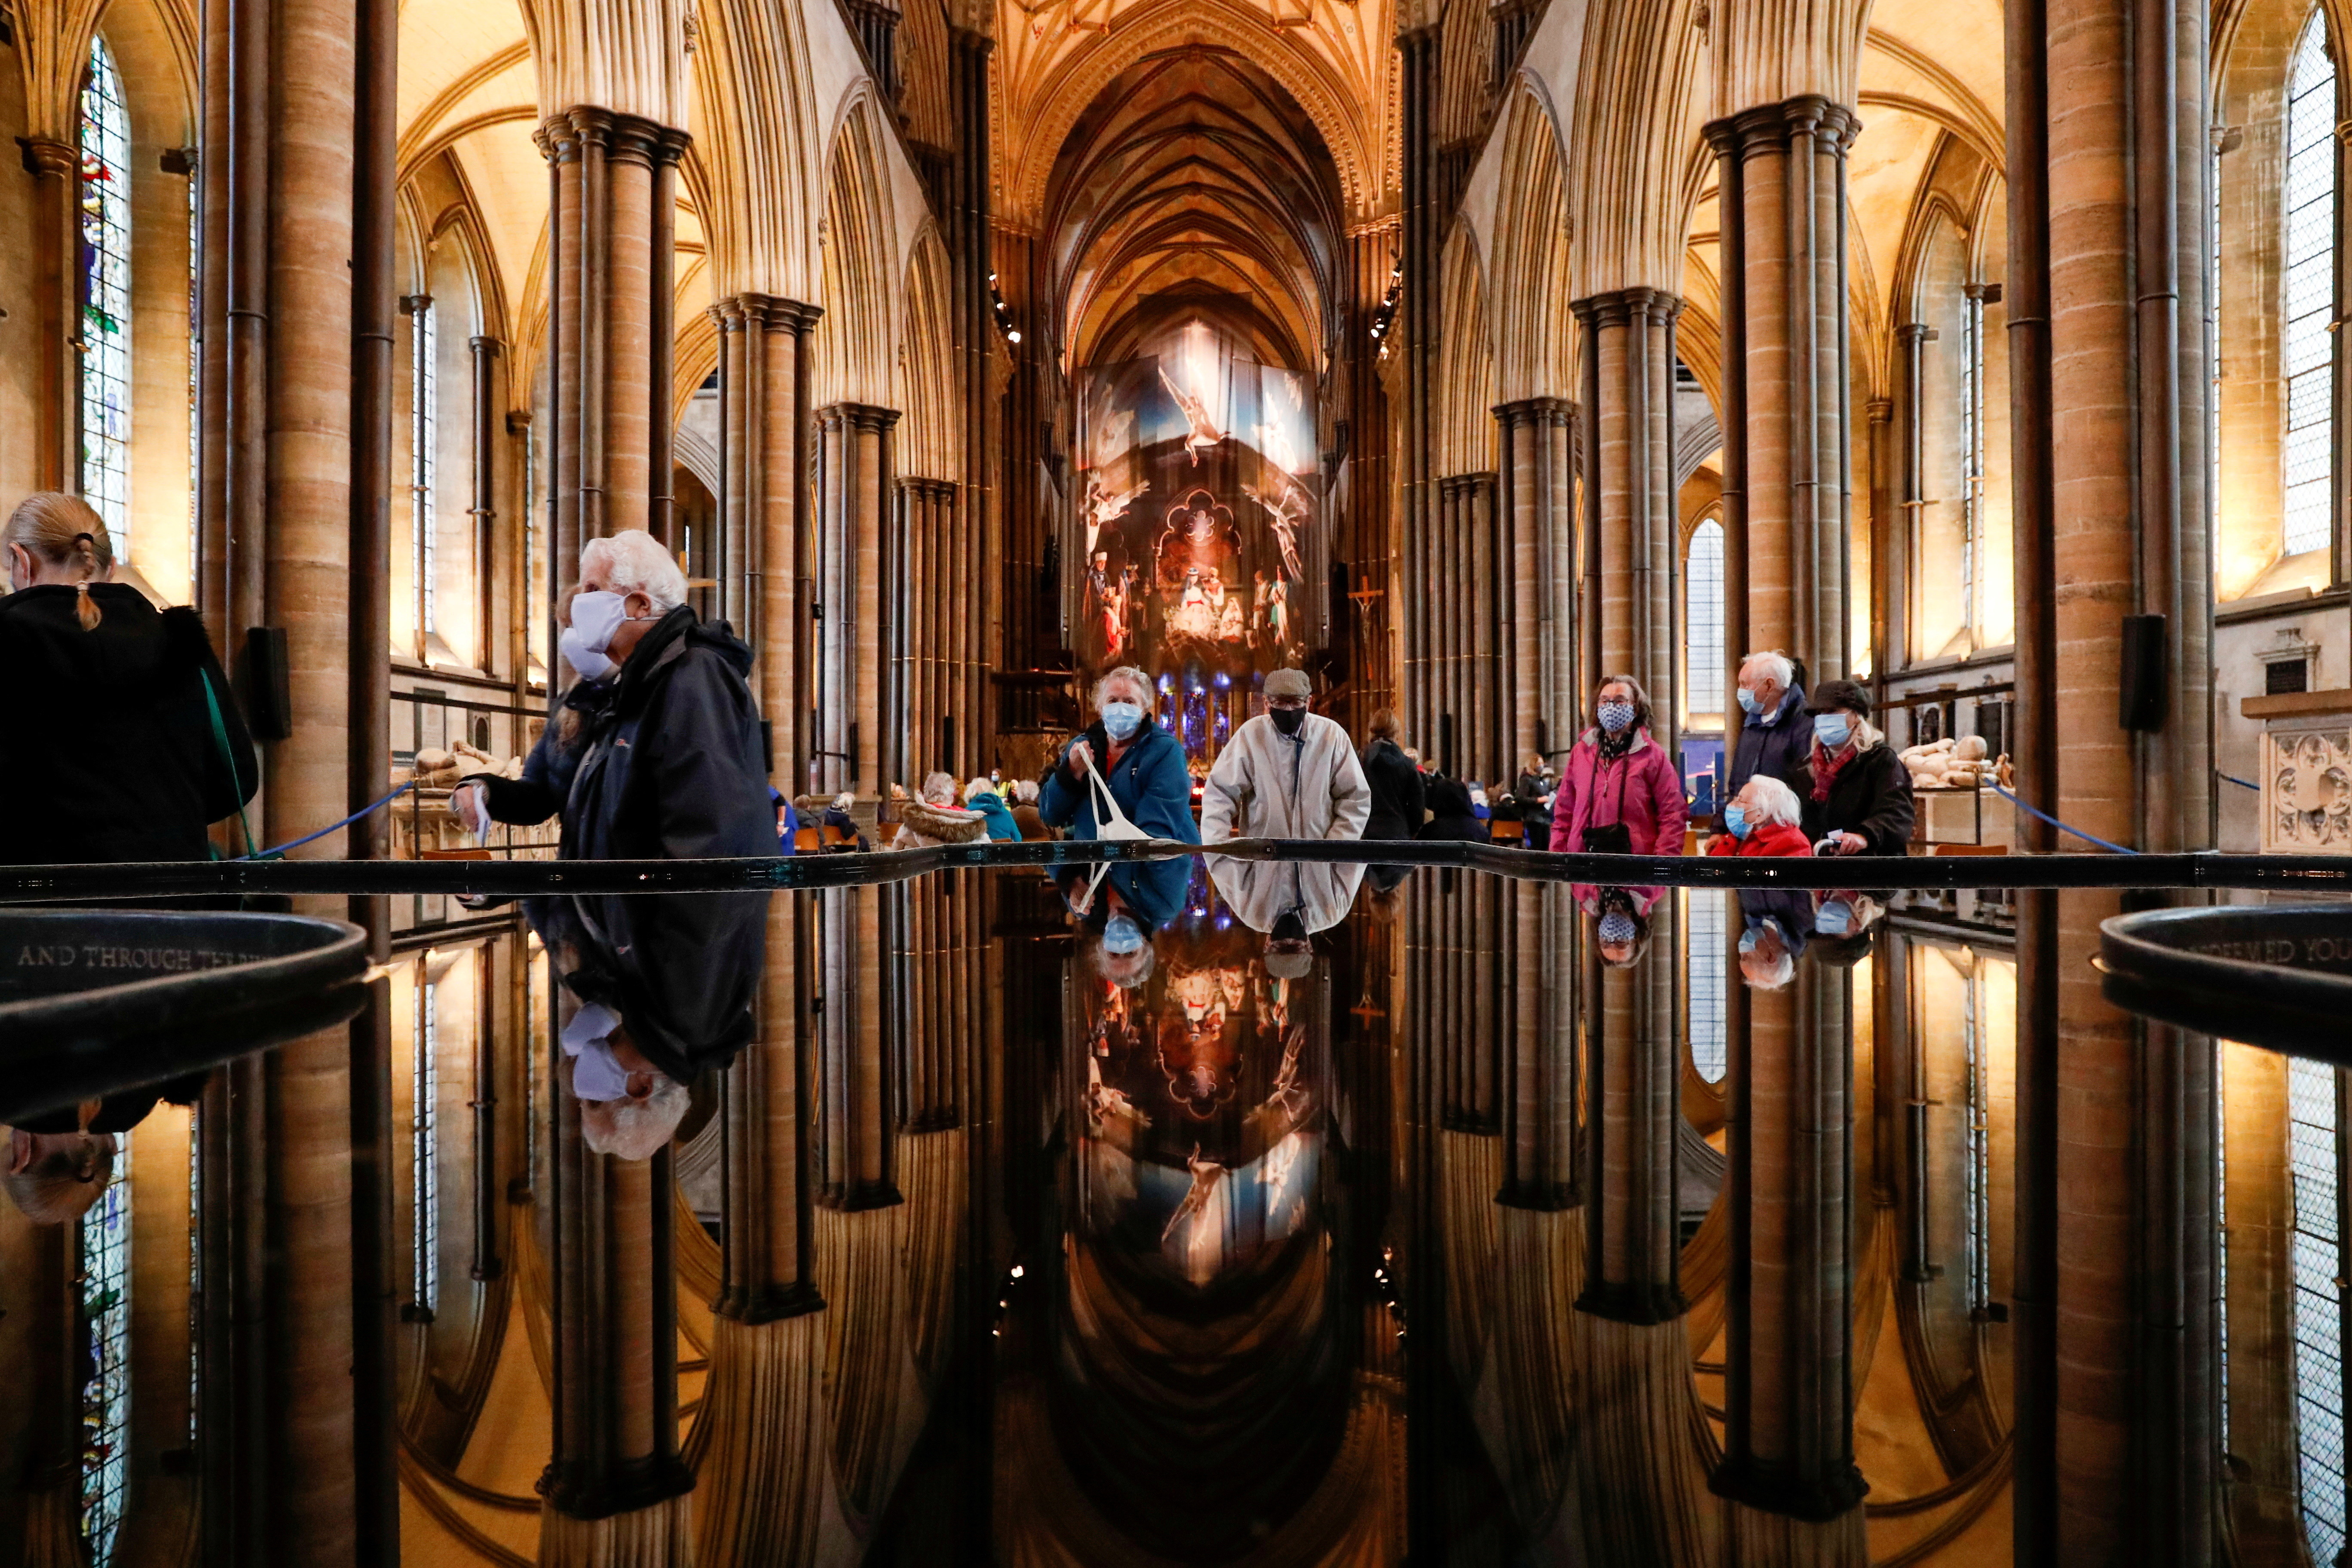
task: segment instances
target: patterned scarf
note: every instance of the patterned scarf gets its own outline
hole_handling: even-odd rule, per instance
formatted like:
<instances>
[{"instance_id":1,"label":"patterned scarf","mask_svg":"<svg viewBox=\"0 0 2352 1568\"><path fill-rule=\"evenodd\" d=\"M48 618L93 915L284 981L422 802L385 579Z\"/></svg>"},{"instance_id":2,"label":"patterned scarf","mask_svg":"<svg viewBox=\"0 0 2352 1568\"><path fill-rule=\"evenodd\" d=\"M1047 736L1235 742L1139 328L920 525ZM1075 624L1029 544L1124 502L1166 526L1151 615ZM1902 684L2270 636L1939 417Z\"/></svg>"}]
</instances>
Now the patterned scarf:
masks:
<instances>
[{"instance_id":1,"label":"patterned scarf","mask_svg":"<svg viewBox=\"0 0 2352 1568\"><path fill-rule=\"evenodd\" d=\"M1828 756L1817 738L1812 744L1811 762L1812 784L1809 797L1815 805L1825 804L1831 790L1843 769L1859 753L1861 748L1852 742L1835 757Z\"/></svg>"}]
</instances>

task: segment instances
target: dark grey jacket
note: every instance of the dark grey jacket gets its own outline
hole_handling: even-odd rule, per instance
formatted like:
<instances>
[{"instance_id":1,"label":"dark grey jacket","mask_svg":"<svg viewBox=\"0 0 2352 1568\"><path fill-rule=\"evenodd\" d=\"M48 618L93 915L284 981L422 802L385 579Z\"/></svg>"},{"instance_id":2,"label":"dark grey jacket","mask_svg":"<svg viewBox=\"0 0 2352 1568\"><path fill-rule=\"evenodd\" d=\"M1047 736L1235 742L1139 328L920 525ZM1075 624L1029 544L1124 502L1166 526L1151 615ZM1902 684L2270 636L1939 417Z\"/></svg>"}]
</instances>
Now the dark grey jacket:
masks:
<instances>
[{"instance_id":1,"label":"dark grey jacket","mask_svg":"<svg viewBox=\"0 0 2352 1568\"><path fill-rule=\"evenodd\" d=\"M778 844L754 700L745 680L753 655L723 624L705 626L683 605L670 612L647 634L604 691L570 705L582 720L575 737L534 752L539 777L491 783L488 805L499 820L542 808L565 773L561 857L566 859L692 858L775 856ZM551 949L568 940L578 952L565 982L583 1001L602 1003L620 1013L639 1049L672 1079L689 1084L705 1069L725 1066L753 1033L752 1005L764 964L765 894L706 894L632 898L581 896L531 912Z\"/></svg>"}]
</instances>

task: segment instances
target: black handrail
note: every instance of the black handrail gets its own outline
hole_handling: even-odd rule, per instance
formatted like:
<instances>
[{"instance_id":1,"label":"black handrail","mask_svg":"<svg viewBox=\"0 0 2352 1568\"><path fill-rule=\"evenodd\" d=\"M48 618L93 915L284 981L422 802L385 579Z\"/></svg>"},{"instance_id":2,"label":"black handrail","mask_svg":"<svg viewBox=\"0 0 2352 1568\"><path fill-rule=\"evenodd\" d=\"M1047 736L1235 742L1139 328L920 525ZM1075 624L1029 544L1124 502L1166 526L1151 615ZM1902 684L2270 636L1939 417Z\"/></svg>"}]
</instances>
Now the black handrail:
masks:
<instances>
[{"instance_id":1,"label":"black handrail","mask_svg":"<svg viewBox=\"0 0 2352 1568\"><path fill-rule=\"evenodd\" d=\"M446 894L503 897L695 892L757 892L888 883L957 867L1049 868L1217 854L1244 859L1467 868L1519 879L1618 886L1802 889L2278 889L2352 896L2352 857L2220 854L2076 854L1943 857L1722 858L1547 853L1475 842L1239 839L1206 848L1166 840L998 842L857 853L694 860L416 861L278 860L0 867L0 904L267 895Z\"/></svg>"}]
</instances>

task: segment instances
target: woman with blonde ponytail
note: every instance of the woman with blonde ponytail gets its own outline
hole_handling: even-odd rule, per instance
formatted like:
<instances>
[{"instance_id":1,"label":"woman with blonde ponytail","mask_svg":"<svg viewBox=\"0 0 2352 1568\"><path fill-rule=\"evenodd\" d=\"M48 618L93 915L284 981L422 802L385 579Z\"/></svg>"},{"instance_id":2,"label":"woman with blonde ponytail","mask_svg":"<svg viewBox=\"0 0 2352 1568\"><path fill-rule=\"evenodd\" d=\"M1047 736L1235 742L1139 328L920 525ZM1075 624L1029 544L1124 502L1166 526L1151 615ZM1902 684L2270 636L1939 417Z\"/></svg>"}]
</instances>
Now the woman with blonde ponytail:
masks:
<instances>
[{"instance_id":1,"label":"woman with blonde ponytail","mask_svg":"<svg viewBox=\"0 0 2352 1568\"><path fill-rule=\"evenodd\" d=\"M258 777L253 748L200 619L186 607L158 611L137 588L112 582L113 542L100 516L79 497L49 490L26 497L0 527L0 554L9 592L0 602L0 688L9 694L0 711L0 864L40 864L203 859L211 852L205 828L251 798Z\"/></svg>"}]
</instances>

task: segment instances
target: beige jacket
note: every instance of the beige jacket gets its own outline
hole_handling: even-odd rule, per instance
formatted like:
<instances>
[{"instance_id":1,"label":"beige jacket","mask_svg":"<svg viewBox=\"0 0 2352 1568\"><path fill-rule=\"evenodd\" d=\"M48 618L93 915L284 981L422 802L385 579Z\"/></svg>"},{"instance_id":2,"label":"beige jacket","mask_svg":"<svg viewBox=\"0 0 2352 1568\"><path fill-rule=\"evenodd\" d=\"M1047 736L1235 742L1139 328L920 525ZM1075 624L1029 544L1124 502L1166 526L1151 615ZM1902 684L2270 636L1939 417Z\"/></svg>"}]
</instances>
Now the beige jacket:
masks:
<instances>
[{"instance_id":1,"label":"beige jacket","mask_svg":"<svg viewBox=\"0 0 2352 1568\"><path fill-rule=\"evenodd\" d=\"M1347 731L1332 719L1309 712L1297 739L1286 738L1263 713L1245 721L1226 742L1206 781L1202 795L1202 840L1206 845L1241 837L1318 839L1360 838L1370 811L1370 789Z\"/></svg>"}]
</instances>

